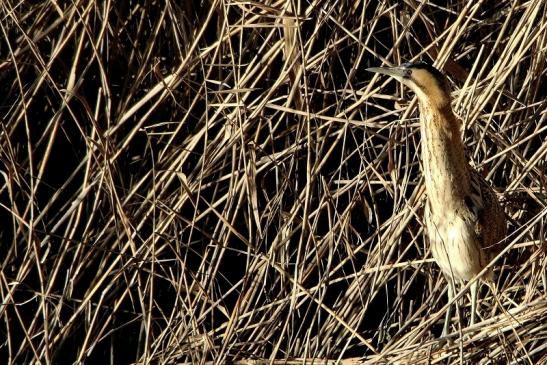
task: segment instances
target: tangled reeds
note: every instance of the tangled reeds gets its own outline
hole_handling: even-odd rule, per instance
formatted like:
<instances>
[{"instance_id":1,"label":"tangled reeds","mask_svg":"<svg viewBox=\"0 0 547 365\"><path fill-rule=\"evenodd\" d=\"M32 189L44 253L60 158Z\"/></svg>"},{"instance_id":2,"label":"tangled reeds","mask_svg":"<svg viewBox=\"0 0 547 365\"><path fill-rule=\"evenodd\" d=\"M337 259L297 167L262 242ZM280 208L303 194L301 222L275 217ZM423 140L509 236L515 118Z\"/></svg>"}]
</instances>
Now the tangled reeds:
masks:
<instances>
[{"instance_id":1,"label":"tangled reeds","mask_svg":"<svg viewBox=\"0 0 547 365\"><path fill-rule=\"evenodd\" d=\"M224 363L246 364L277 363L540 363L547 360L546 237L547 140L546 101L547 6L542 0L417 2L299 1L125 1L21 2L8 0L0 3L0 223L1 363ZM420 59L435 61L450 77L456 90L454 108L464 122L464 136L469 158L501 195L510 223L505 252L498 259L495 293L483 286L477 325L466 327L468 308L460 308L461 325L448 342L439 336L446 307L446 286L422 237L423 182L419 173L417 107L412 95L386 78L372 80L363 68Z\"/></svg>"}]
</instances>

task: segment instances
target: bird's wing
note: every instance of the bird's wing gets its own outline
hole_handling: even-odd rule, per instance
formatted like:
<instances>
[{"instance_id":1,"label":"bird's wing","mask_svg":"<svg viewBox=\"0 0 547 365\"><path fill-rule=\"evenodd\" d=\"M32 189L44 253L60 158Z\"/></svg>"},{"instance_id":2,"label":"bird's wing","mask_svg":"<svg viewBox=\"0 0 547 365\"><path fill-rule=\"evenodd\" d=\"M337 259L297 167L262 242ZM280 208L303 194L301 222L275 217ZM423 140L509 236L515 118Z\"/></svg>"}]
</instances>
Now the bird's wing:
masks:
<instances>
[{"instance_id":1,"label":"bird's wing","mask_svg":"<svg viewBox=\"0 0 547 365\"><path fill-rule=\"evenodd\" d=\"M483 196L484 187L482 185L486 183L482 177L474 170L470 170L471 189L470 193L465 199L465 203L467 207L477 220L484 214L484 210L485 206Z\"/></svg>"},{"instance_id":2,"label":"bird's wing","mask_svg":"<svg viewBox=\"0 0 547 365\"><path fill-rule=\"evenodd\" d=\"M485 203L483 198L482 178L477 172L470 168L471 189L468 195L463 199L468 211L467 218L474 227L474 230L481 247L483 242L482 237L485 209Z\"/></svg>"},{"instance_id":3,"label":"bird's wing","mask_svg":"<svg viewBox=\"0 0 547 365\"><path fill-rule=\"evenodd\" d=\"M471 169L471 191L469 196L465 198L465 203L469 211L471 220L474 224L476 236L481 247L489 252L489 255L499 252L500 248L499 242L504 238L506 229L505 216L494 191L479 173Z\"/></svg>"}]
</instances>

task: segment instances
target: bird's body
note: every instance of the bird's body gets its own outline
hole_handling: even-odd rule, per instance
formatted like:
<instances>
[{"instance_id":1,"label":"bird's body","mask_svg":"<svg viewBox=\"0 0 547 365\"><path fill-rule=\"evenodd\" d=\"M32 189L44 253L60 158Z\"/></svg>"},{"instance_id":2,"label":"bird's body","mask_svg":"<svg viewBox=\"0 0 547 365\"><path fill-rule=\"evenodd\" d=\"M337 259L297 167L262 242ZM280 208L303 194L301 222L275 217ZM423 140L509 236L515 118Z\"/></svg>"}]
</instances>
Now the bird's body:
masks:
<instances>
[{"instance_id":1,"label":"bird's body","mask_svg":"<svg viewBox=\"0 0 547 365\"><path fill-rule=\"evenodd\" d=\"M424 63L419 63L390 68L373 68L369 71L386 74L394 77L408 86L417 94L419 103L422 146L422 170L425 181L427 200L424 216L426 232L433 257L449 282L449 299L454 296L454 283L458 281L469 281L482 271L501 250L500 242L506 235L506 222L504 213L494 192L479 173L468 164L465 154L460 132L460 122L454 114L451 107L450 91L447 79L439 71ZM476 281L472 286L472 307L471 322L474 323L477 287ZM451 314L448 310L443 333L447 333ZM491 269L482 278L491 279Z\"/></svg>"},{"instance_id":2,"label":"bird's body","mask_svg":"<svg viewBox=\"0 0 547 365\"><path fill-rule=\"evenodd\" d=\"M427 233L433 256L443 272L447 277L467 281L479 274L482 270L500 250L499 242L505 237L505 216L494 192L478 172L469 165L465 157L460 131L460 122L448 106L443 110L438 110L426 101L420 101L422 148L422 168L426 186L427 200L424 218ZM487 278L492 276L489 270Z\"/></svg>"}]
</instances>

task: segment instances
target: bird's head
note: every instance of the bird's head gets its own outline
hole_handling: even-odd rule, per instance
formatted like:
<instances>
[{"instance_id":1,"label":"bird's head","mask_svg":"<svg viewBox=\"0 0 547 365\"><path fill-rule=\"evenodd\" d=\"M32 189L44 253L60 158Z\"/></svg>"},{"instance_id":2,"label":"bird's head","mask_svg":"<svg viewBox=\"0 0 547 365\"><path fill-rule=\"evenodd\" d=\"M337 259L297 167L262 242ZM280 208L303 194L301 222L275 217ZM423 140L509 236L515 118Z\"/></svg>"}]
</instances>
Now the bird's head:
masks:
<instances>
[{"instance_id":1,"label":"bird's head","mask_svg":"<svg viewBox=\"0 0 547 365\"><path fill-rule=\"evenodd\" d=\"M438 109L443 109L450 106L451 99L450 94L450 87L447 79L445 75L437 69L424 62L419 62L415 63L405 63L396 67L376 67L365 69L368 71L391 76L408 87L415 92L419 99L420 103L426 103Z\"/></svg>"}]
</instances>

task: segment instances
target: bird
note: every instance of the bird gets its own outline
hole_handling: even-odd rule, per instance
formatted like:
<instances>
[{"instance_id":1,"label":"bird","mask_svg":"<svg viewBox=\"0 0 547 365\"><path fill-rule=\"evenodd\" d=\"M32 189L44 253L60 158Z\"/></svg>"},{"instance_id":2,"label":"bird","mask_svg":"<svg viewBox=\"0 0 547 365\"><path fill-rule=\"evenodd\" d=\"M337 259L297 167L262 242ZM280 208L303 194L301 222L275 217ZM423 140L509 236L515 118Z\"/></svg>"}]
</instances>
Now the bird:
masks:
<instances>
[{"instance_id":1,"label":"bird","mask_svg":"<svg viewBox=\"0 0 547 365\"><path fill-rule=\"evenodd\" d=\"M506 218L496 194L480 173L470 166L467 160L461 134L461 123L452 110L451 88L446 76L436 68L425 62L421 61L414 63L407 63L394 67L374 67L366 69L367 71L390 76L412 90L417 97L420 116L421 154L421 168L425 183L426 197L423 222L426 236L430 246L432 255L448 283L448 298L450 304L455 295L455 284L468 282L481 272L503 249L503 240L506 236ZM478 286L478 280L474 280L470 286L471 298L471 325L475 324ZM445 315L442 337L448 335L452 313L451 304ZM486 282L492 282L493 275L491 267L480 279Z\"/></svg>"}]
</instances>

